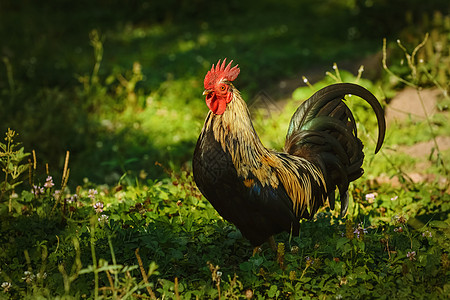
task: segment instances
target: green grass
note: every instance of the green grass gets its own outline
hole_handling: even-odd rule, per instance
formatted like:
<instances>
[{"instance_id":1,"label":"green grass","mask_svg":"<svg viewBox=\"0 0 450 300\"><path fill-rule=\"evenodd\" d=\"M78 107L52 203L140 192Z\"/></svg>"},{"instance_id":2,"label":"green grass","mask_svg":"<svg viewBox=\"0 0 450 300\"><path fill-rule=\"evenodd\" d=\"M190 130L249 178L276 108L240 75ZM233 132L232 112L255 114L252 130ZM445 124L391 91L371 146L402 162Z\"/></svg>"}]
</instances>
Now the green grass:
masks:
<instances>
[{"instance_id":1,"label":"green grass","mask_svg":"<svg viewBox=\"0 0 450 300\"><path fill-rule=\"evenodd\" d=\"M388 128L385 144L379 154L373 155L377 131L375 117L361 99L346 98L358 122L358 132L365 145L365 176L350 185L350 208L345 218L325 207L310 221L302 220L299 237L283 233L276 236L277 254L265 246L254 256L250 245L233 225L223 220L197 189L192 177L190 163L193 149L207 111L201 96L204 74L213 62L226 56L240 64L242 72L236 84L250 104L255 127L267 147L281 150L289 120L297 106L319 88L336 81L357 82L372 91L386 106L397 91L407 85L417 88L437 87L448 92L448 55L438 45L448 45L449 18L438 13L430 17L417 18L423 7L419 1L410 1L405 15L405 3L369 2L329 0L321 4L311 1L223 2L213 8L203 0L191 5L174 3L134 2L124 7L121 2L36 3L24 1L23 5L5 1L0 7L3 68L0 72L1 130L8 134L0 142L0 298L11 299L178 299L317 299L394 299L417 298L447 299L450 289L450 199L448 191L449 152L436 149L425 158L413 158L390 149L449 135L448 96L439 101L440 113L422 121L411 120L395 123ZM398 35L407 46L404 50L388 42L388 64L393 73L370 79L331 66L334 61L360 58L380 50L383 36L394 41ZM280 104L260 91L272 90L279 80L304 75L300 70L323 65L330 65L328 76L316 83L296 89L290 98ZM425 30L430 32L429 39L409 65L406 58L422 40ZM431 179L414 182L408 177L411 171L429 175ZM446 7L446 2L436 1L427 11ZM403 28L403 18L415 26ZM276 109L268 109L266 104L275 104Z\"/></svg>"},{"instance_id":2,"label":"green grass","mask_svg":"<svg viewBox=\"0 0 450 300\"><path fill-rule=\"evenodd\" d=\"M161 181L148 180L143 184L122 184L115 187L97 186L94 193L87 182L74 193L67 194L63 199L64 204L52 213L55 187L47 188L38 197L25 190L19 197L20 211L9 215L2 210L2 282L11 282L13 287L3 289L2 295L23 298L32 296L74 298L92 297L97 292L107 298L128 294L136 297L153 293L160 298L173 297L176 291L181 297L218 298L219 289L223 298L241 298L251 291L254 298L301 298L316 297L330 299L337 297L384 298L422 297L427 294L434 298L445 298L449 290L450 263L447 250L450 245L449 235L449 195L432 184L417 185L415 189L405 190L386 185L374 186L364 179L353 185L350 209L347 217L343 219L327 209L323 209L314 220L302 222L300 236L291 238L288 234L278 234L276 241L285 248L276 254L265 248L257 255L251 256L251 246L234 227L223 220L197 190L190 173L181 172ZM144 280L135 251L138 247L141 265L148 274L148 285ZM219 267L218 271L211 271L207 262Z\"/></svg>"}]
</instances>

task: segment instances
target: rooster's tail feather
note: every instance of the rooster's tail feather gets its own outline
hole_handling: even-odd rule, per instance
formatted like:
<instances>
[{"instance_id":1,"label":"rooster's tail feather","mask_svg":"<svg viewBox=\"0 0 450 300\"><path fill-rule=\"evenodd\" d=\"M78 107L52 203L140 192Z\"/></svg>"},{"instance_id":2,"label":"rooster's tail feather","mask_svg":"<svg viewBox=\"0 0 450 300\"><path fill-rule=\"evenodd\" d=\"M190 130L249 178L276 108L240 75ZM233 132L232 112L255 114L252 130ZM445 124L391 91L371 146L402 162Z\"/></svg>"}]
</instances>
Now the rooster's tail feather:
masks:
<instances>
[{"instance_id":1,"label":"rooster's tail feather","mask_svg":"<svg viewBox=\"0 0 450 300\"><path fill-rule=\"evenodd\" d=\"M350 182L360 177L363 173L362 166L364 155L362 151L363 145L357 136L357 131L355 119L347 105L342 101L345 95L351 94L361 97L370 104L376 115L378 123L378 138L375 153L379 151L383 143L386 129L384 111L375 96L364 88L355 84L341 83L328 86L320 90L304 102L300 106L294 114L290 122L285 145L285 151L290 154L306 158L310 161L315 162L323 171L326 182L330 207L334 210L335 202L335 186L339 188L341 203L341 214L345 214L348 207L348 187Z\"/></svg>"}]
</instances>

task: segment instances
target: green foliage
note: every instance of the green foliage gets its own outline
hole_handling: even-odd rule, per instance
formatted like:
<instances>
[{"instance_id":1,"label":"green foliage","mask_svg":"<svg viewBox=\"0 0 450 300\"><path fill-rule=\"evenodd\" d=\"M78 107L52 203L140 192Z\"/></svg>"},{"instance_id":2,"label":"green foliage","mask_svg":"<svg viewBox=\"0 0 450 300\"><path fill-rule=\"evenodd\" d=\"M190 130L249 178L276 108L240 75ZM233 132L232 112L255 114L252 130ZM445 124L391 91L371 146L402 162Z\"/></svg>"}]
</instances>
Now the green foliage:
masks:
<instances>
[{"instance_id":1,"label":"green foliage","mask_svg":"<svg viewBox=\"0 0 450 300\"><path fill-rule=\"evenodd\" d=\"M15 131L8 129L5 139L6 143L0 142L0 162L1 172L4 176L3 180L0 184L0 202L3 202L5 196L10 199L10 203L9 210L11 211L11 198L15 188L22 183L21 179L21 175L26 172L29 168L29 164L23 163L24 159L29 156L29 153L25 153L23 147L19 148L20 144L13 141L16 135Z\"/></svg>"},{"instance_id":2,"label":"green foliage","mask_svg":"<svg viewBox=\"0 0 450 300\"><path fill-rule=\"evenodd\" d=\"M436 11L431 18L427 16L424 26L419 27L414 29L414 34L409 30L404 30L401 35L402 39L396 39L397 47L390 47L390 56L394 58L393 66L387 67L386 46L385 44L384 53L383 66L390 74L389 79L391 85L403 85L423 87L427 87L434 86L438 88L444 93L448 101L448 92L450 88L450 54L448 50L450 43L450 16L444 15L440 12ZM407 49L413 46L412 51Z\"/></svg>"},{"instance_id":3,"label":"green foliage","mask_svg":"<svg viewBox=\"0 0 450 300\"><path fill-rule=\"evenodd\" d=\"M389 149L448 135L448 47L449 17L436 13L433 17L419 16L425 10L421 1L323 1L308 1L225 1L212 9L204 0L193 3L136 1L124 6L122 2L30 3L23 5L7 1L1 4L0 17L5 25L1 29L3 70L0 74L1 119L6 133L5 143L0 142L0 192L0 298L11 299L53 298L58 299L164 299L255 299L424 298L446 299L450 291L450 203L447 168L449 153L436 147L426 160L431 166L422 171L434 176L432 180L416 182L408 176L418 159ZM387 73L379 83L365 79L362 67L356 75L338 68L337 63L323 80L297 89L283 105L267 97L263 107L250 101L255 127L267 147L281 149L289 120L299 103L321 87L334 82L357 82L370 90L387 106L398 88L408 85L418 90L434 86L442 91L439 114L422 121L410 120L390 126L381 155L372 155L376 133L376 120L364 102L348 96L346 101L358 120L358 133L365 145L365 175L350 187L350 205L347 217L342 218L325 206L311 221L302 221L300 236L277 235L278 252L274 253L265 246L253 256L251 246L234 226L224 221L198 191L193 180L189 162L206 110L201 94L203 73L220 57L234 58L246 71L239 76L239 86L247 99L268 88L284 76L296 76L299 69L343 59L355 59L376 51L380 38L377 32L390 33L388 40L400 32L402 41L393 46L386 43L384 62ZM397 18L398 12L405 16L411 27L401 33L403 18ZM449 6L445 1L436 1L427 11ZM71 151L71 170L62 156L67 148ZM21 131L24 147L17 143L17 135L7 127ZM54 169L63 169L62 182L56 182ZM27 162L28 154L25 149L36 149L37 156Z\"/></svg>"},{"instance_id":4,"label":"green foliage","mask_svg":"<svg viewBox=\"0 0 450 300\"><path fill-rule=\"evenodd\" d=\"M277 235L278 253L265 249L251 257L251 247L234 228L222 220L211 206L199 193L189 172L169 173L168 178L161 181L148 180L144 185L137 184L89 189L90 182L77 189L76 194L67 193L53 215L50 210L56 202L54 187L45 188L44 193L35 196L39 204L14 217L3 215L2 232L1 256L2 296L20 298L34 296L52 297L59 295L70 298L103 296L107 298L138 297L172 298L176 295L182 298L216 298L220 295L225 299L254 298L305 298L364 297L379 297L400 298L428 293L437 298L445 298L449 289L450 265L448 257L450 221L448 213L450 201L449 194L430 185L406 192L389 186L370 187L363 181L353 192L349 215L345 220L327 208L323 209L314 220L302 222L300 235L294 237L284 234ZM18 198L26 205L27 192Z\"/></svg>"}]
</instances>

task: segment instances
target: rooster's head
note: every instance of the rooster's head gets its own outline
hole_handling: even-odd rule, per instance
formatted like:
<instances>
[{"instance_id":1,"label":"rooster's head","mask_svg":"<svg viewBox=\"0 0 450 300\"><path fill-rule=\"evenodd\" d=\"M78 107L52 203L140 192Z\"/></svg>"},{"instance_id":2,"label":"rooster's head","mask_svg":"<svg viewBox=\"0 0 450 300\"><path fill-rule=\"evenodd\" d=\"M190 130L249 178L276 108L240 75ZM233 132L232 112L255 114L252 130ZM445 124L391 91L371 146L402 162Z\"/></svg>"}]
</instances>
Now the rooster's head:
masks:
<instances>
[{"instance_id":1,"label":"rooster's head","mask_svg":"<svg viewBox=\"0 0 450 300\"><path fill-rule=\"evenodd\" d=\"M215 114L219 115L224 113L227 105L232 99L233 93L231 87L231 82L235 80L239 74L240 70L237 65L231 68L232 61L231 60L227 66L225 58L221 64L220 59L216 65L216 66L213 65L210 71L206 74L204 81L204 86L205 90L202 94L206 96L206 103L210 110Z\"/></svg>"}]
</instances>

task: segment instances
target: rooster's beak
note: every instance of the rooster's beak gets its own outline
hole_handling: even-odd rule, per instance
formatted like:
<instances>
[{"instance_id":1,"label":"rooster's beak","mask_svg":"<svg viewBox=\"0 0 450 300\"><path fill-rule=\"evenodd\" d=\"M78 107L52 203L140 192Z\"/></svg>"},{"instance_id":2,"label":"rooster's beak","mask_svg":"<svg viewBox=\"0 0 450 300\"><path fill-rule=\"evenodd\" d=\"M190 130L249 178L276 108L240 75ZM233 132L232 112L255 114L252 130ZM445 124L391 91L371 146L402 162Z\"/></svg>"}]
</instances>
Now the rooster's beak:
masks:
<instances>
[{"instance_id":1,"label":"rooster's beak","mask_svg":"<svg viewBox=\"0 0 450 300\"><path fill-rule=\"evenodd\" d=\"M207 95L211 93L213 91L206 89L208 90L204 90L202 94L203 95Z\"/></svg>"}]
</instances>

